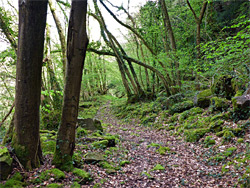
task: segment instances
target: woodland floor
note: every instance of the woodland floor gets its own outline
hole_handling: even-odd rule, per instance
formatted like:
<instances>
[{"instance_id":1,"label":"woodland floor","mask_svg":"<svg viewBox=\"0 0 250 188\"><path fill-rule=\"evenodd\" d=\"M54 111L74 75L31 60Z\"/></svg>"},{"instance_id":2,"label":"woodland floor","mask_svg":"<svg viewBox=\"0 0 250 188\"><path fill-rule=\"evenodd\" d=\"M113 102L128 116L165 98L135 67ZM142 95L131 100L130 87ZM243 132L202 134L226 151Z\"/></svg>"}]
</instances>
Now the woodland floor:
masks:
<instances>
[{"instance_id":1,"label":"woodland floor","mask_svg":"<svg viewBox=\"0 0 250 188\"><path fill-rule=\"evenodd\" d=\"M174 187L199 187L203 188L214 187L237 187L237 183L239 176L243 173L239 170L234 170L228 169L226 173L222 173L222 162L212 163L207 160L212 156L216 155L215 151L212 147L206 148L200 143L191 143L184 141L183 137L172 136L165 130L158 130L154 128L141 125L135 120L131 120L127 123L117 119L110 109L110 101L98 110L95 118L102 120L103 124L108 125L105 132L110 134L119 135L119 142L116 146L118 151L113 151L112 155L108 156L107 161L117 164L125 160L131 162L115 172L117 173L110 174L98 165L90 164L84 164L83 169L89 172L94 180L87 185L83 185L80 187L111 188L118 188L122 187L135 188L152 188L159 187L163 188ZM51 164L52 155L46 155L45 164L31 172L24 172L18 167L13 171L20 171L26 178L25 182L32 182L32 179L36 179L43 170L54 168ZM71 187L75 177L72 173L65 173L67 177L59 182L64 187ZM26 186L29 187L45 187L49 184L55 182L52 176L47 182L39 184ZM159 145L170 148L171 150L162 155L157 151ZM217 152L223 152L227 147L232 147L229 143L226 147L222 145L217 147ZM237 154L247 149L242 145L237 145ZM161 170L153 170L157 164L165 168ZM82 151L82 155L92 150L88 149ZM81 149L77 145L76 150ZM249 131L246 135L250 136Z\"/></svg>"},{"instance_id":2,"label":"woodland floor","mask_svg":"<svg viewBox=\"0 0 250 188\"><path fill-rule=\"evenodd\" d=\"M128 187L132 188L137 187L197 187L233 187L237 181L237 172L234 172L222 175L221 172L222 165L217 164L213 165L209 165L206 159L210 157L211 148L205 148L199 145L186 142L183 139L168 135L168 132L164 130L157 130L153 128L138 125L135 120L128 123L120 122L111 112L109 103L102 107L104 110L100 109L97 114L96 118L100 119L104 123L112 125L108 127L107 132L120 135L121 141L119 145L120 150L110 160L116 163L122 160L126 159L132 162L124 167L114 175L107 175L104 170L99 168L95 165L90 165L85 167L99 176L95 176L94 184L103 179L107 180L102 182L101 187ZM157 147L148 147L149 145L153 145L158 144L171 148L171 151L165 155L161 155L156 152ZM156 164L161 164L166 170L161 170L151 171ZM148 175L143 174L147 171ZM125 155L124 151L128 151ZM221 150L226 149L222 147Z\"/></svg>"}]
</instances>

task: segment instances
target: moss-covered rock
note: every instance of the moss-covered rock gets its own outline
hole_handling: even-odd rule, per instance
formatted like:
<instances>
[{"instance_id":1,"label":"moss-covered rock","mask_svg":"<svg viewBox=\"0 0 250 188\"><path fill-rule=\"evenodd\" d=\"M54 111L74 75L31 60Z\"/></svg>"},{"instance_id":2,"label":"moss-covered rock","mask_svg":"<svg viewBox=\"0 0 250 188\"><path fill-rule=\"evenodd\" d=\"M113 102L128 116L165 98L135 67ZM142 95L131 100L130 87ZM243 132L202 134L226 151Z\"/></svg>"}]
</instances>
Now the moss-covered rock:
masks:
<instances>
[{"instance_id":1,"label":"moss-covered rock","mask_svg":"<svg viewBox=\"0 0 250 188\"><path fill-rule=\"evenodd\" d=\"M90 118L84 119L80 119L80 117L77 121L79 127L83 128L87 130L93 131L97 131L98 130L103 131L103 127L101 126L101 122L99 120Z\"/></svg>"},{"instance_id":2,"label":"moss-covered rock","mask_svg":"<svg viewBox=\"0 0 250 188\"><path fill-rule=\"evenodd\" d=\"M214 84L213 85L211 89L212 93L220 97L229 99L229 100L235 95L236 91L235 91L233 86L232 85L232 81L233 77L230 75L223 75L219 77L218 77Z\"/></svg>"},{"instance_id":3,"label":"moss-covered rock","mask_svg":"<svg viewBox=\"0 0 250 188\"><path fill-rule=\"evenodd\" d=\"M96 152L91 152L87 153L84 157L85 164L86 163L90 163L94 164L104 160L103 154Z\"/></svg>"},{"instance_id":4,"label":"moss-covered rock","mask_svg":"<svg viewBox=\"0 0 250 188\"><path fill-rule=\"evenodd\" d=\"M93 180L90 174L87 172L81 169L75 168L74 168L72 172L74 172L72 173L80 178L80 181L78 183L82 184L86 184L86 183L91 181Z\"/></svg>"},{"instance_id":5,"label":"moss-covered rock","mask_svg":"<svg viewBox=\"0 0 250 188\"><path fill-rule=\"evenodd\" d=\"M201 129L197 129L185 130L184 134L185 138L186 141L189 142L195 142L200 141L198 140L204 136L204 135L210 131L208 128L199 128Z\"/></svg>"},{"instance_id":6,"label":"moss-covered rock","mask_svg":"<svg viewBox=\"0 0 250 188\"><path fill-rule=\"evenodd\" d=\"M213 111L225 111L229 108L230 104L228 100L224 98L214 97L213 96L210 100L210 106Z\"/></svg>"},{"instance_id":7,"label":"moss-covered rock","mask_svg":"<svg viewBox=\"0 0 250 188\"><path fill-rule=\"evenodd\" d=\"M225 130L223 136L223 141L231 141L235 136L232 131L228 130Z\"/></svg>"},{"instance_id":8,"label":"moss-covered rock","mask_svg":"<svg viewBox=\"0 0 250 188\"><path fill-rule=\"evenodd\" d=\"M87 135L88 133L89 132L85 129L81 127L78 127L76 130L76 137L78 138L82 138L82 137Z\"/></svg>"},{"instance_id":9,"label":"moss-covered rock","mask_svg":"<svg viewBox=\"0 0 250 188\"><path fill-rule=\"evenodd\" d=\"M12 170L12 164L13 160L10 156L8 149L4 146L1 146L0 144L0 179L3 180L7 179L7 178L11 172Z\"/></svg>"},{"instance_id":10,"label":"moss-covered rock","mask_svg":"<svg viewBox=\"0 0 250 188\"><path fill-rule=\"evenodd\" d=\"M11 178L7 180L5 184L3 185L0 184L0 187L7 188L14 188L25 187L26 184L23 182L22 183L23 178L21 174L18 172L16 172Z\"/></svg>"},{"instance_id":11,"label":"moss-covered rock","mask_svg":"<svg viewBox=\"0 0 250 188\"><path fill-rule=\"evenodd\" d=\"M196 116L194 115L201 114L203 111L203 109L199 107L194 107L196 108L192 108L189 110L187 110L183 112L179 115L179 119L180 121L184 121L186 119L191 116Z\"/></svg>"},{"instance_id":12,"label":"moss-covered rock","mask_svg":"<svg viewBox=\"0 0 250 188\"><path fill-rule=\"evenodd\" d=\"M39 178L41 181L45 181L52 177L56 180L64 179L65 177L65 173L62 171L56 168L48 170L47 170L41 173L41 176L40 174Z\"/></svg>"},{"instance_id":13,"label":"moss-covered rock","mask_svg":"<svg viewBox=\"0 0 250 188\"><path fill-rule=\"evenodd\" d=\"M212 96L212 93L210 89L206 89L208 90L204 90L198 93L194 100L194 101L195 106L202 107L200 108L205 108L209 106L210 104L210 100Z\"/></svg>"},{"instance_id":14,"label":"moss-covered rock","mask_svg":"<svg viewBox=\"0 0 250 188\"><path fill-rule=\"evenodd\" d=\"M101 149L107 148L109 142L107 141L109 140L102 140L100 141L96 141L92 143L92 147L96 148L97 149L103 148Z\"/></svg>"},{"instance_id":15,"label":"moss-covered rock","mask_svg":"<svg viewBox=\"0 0 250 188\"><path fill-rule=\"evenodd\" d=\"M195 106L194 105L193 101L189 100L187 101L183 101L185 102L178 103L174 105L170 108L169 113L173 115L173 114L183 112L183 111L191 109L191 108Z\"/></svg>"},{"instance_id":16,"label":"moss-covered rock","mask_svg":"<svg viewBox=\"0 0 250 188\"><path fill-rule=\"evenodd\" d=\"M220 120L212 121L209 126L209 127L212 132L220 132L221 131L223 127L222 126L224 123L224 121L219 119Z\"/></svg>"}]
</instances>

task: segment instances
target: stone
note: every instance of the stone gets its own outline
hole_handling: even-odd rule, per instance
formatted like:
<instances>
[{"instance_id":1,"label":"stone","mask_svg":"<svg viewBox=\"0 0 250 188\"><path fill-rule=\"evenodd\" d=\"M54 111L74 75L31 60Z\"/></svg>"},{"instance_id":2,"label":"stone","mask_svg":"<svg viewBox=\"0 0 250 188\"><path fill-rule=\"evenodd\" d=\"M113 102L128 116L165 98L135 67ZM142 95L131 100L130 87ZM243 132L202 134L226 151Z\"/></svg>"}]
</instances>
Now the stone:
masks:
<instances>
[{"instance_id":1,"label":"stone","mask_svg":"<svg viewBox=\"0 0 250 188\"><path fill-rule=\"evenodd\" d=\"M212 96L212 93L210 89L205 90L201 91L195 96L194 101L195 106L202 107L200 108L205 108L209 106L210 104L210 100Z\"/></svg>"},{"instance_id":2,"label":"stone","mask_svg":"<svg viewBox=\"0 0 250 188\"><path fill-rule=\"evenodd\" d=\"M85 160L84 158L85 163L86 163L90 164L88 163L94 164L104 160L103 154L96 152L90 152L85 155Z\"/></svg>"},{"instance_id":3,"label":"stone","mask_svg":"<svg viewBox=\"0 0 250 188\"><path fill-rule=\"evenodd\" d=\"M80 117L77 121L79 127L81 127L87 130L94 131L92 132L97 131L99 130L103 132L103 127L101 126L101 122L99 120L90 118L84 119L80 119Z\"/></svg>"},{"instance_id":4,"label":"stone","mask_svg":"<svg viewBox=\"0 0 250 188\"><path fill-rule=\"evenodd\" d=\"M239 96L235 97L232 99L233 107L234 112L237 114L239 119L248 119L248 118L250 115L250 87L248 87L248 89L244 92L242 96Z\"/></svg>"},{"instance_id":5,"label":"stone","mask_svg":"<svg viewBox=\"0 0 250 188\"><path fill-rule=\"evenodd\" d=\"M10 174L12 171L12 167L13 159L11 158L7 148L4 146L0 146L0 179L3 180L7 179Z\"/></svg>"},{"instance_id":6,"label":"stone","mask_svg":"<svg viewBox=\"0 0 250 188\"><path fill-rule=\"evenodd\" d=\"M232 79L233 81L233 77L230 75L224 75L217 78L217 79L211 88L212 93L220 97L229 99L229 100L234 96L236 92L233 86Z\"/></svg>"}]
</instances>

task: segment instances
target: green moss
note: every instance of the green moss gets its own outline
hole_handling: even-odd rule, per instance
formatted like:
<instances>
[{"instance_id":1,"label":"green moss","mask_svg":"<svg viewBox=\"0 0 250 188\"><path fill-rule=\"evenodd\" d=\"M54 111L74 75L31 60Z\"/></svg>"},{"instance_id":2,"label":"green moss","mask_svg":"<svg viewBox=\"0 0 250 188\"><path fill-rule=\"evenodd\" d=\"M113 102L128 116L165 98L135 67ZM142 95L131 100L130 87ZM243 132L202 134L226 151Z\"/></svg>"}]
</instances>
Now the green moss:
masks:
<instances>
[{"instance_id":1,"label":"green moss","mask_svg":"<svg viewBox=\"0 0 250 188\"><path fill-rule=\"evenodd\" d=\"M158 150L155 151L157 152L161 155L165 155L167 151L171 151L172 150L168 147L164 147L160 146Z\"/></svg>"},{"instance_id":2,"label":"green moss","mask_svg":"<svg viewBox=\"0 0 250 188\"><path fill-rule=\"evenodd\" d=\"M64 171L68 171L66 172L72 171L73 167L73 161L71 156L66 154L64 155L62 155L61 151L58 149L56 149L56 150L53 157L52 164L56 166L58 168Z\"/></svg>"},{"instance_id":3,"label":"green moss","mask_svg":"<svg viewBox=\"0 0 250 188\"><path fill-rule=\"evenodd\" d=\"M10 167L12 164L13 159L10 157L8 149L4 146L1 146L0 144L0 162L4 162L8 164Z\"/></svg>"},{"instance_id":4,"label":"green moss","mask_svg":"<svg viewBox=\"0 0 250 188\"><path fill-rule=\"evenodd\" d=\"M189 110L187 110L180 114L179 119L181 121L183 121L189 117L192 116L199 114L203 112L203 109L199 107L195 107L197 108L193 108Z\"/></svg>"},{"instance_id":5,"label":"green moss","mask_svg":"<svg viewBox=\"0 0 250 188\"><path fill-rule=\"evenodd\" d=\"M120 166L125 166L126 164L130 164L132 162L128 161L121 161L120 164Z\"/></svg>"},{"instance_id":6,"label":"green moss","mask_svg":"<svg viewBox=\"0 0 250 188\"><path fill-rule=\"evenodd\" d=\"M214 111L218 111L216 110L223 111L224 111L228 109L229 108L229 104L228 100L224 98L214 97L210 99L211 109Z\"/></svg>"},{"instance_id":7,"label":"green moss","mask_svg":"<svg viewBox=\"0 0 250 188\"><path fill-rule=\"evenodd\" d=\"M213 132L220 132L222 130L222 126L224 123L224 121L222 120L218 120L216 121L212 121L209 126L209 129Z\"/></svg>"},{"instance_id":8,"label":"green moss","mask_svg":"<svg viewBox=\"0 0 250 188\"><path fill-rule=\"evenodd\" d=\"M152 143L147 146L148 148L151 147L159 147L161 145L157 143Z\"/></svg>"},{"instance_id":9,"label":"green moss","mask_svg":"<svg viewBox=\"0 0 250 188\"><path fill-rule=\"evenodd\" d=\"M92 146L95 148L99 149L100 148L105 149L103 148L107 148L109 142L107 141L109 140L100 140L102 141L97 141L92 143Z\"/></svg>"},{"instance_id":10,"label":"green moss","mask_svg":"<svg viewBox=\"0 0 250 188\"><path fill-rule=\"evenodd\" d=\"M210 99L212 95L212 93L210 89L206 89L208 90L204 90L200 92L199 92L196 98L196 101L195 102L198 107L204 108L209 106L210 104Z\"/></svg>"},{"instance_id":11,"label":"green moss","mask_svg":"<svg viewBox=\"0 0 250 188\"><path fill-rule=\"evenodd\" d=\"M156 164L153 169L150 170L152 171L161 170L165 170L165 168L160 164Z\"/></svg>"},{"instance_id":12,"label":"green moss","mask_svg":"<svg viewBox=\"0 0 250 188\"><path fill-rule=\"evenodd\" d=\"M46 141L41 143L42 151L45 152L55 152L56 145L56 141L50 140L51 141Z\"/></svg>"},{"instance_id":13,"label":"green moss","mask_svg":"<svg viewBox=\"0 0 250 188\"><path fill-rule=\"evenodd\" d=\"M87 135L88 133L89 132L85 129L81 127L78 127L76 131L76 134L77 138L82 138L82 137Z\"/></svg>"},{"instance_id":14,"label":"green moss","mask_svg":"<svg viewBox=\"0 0 250 188\"><path fill-rule=\"evenodd\" d=\"M240 138L236 141L239 143L243 143L244 141L244 139L242 138Z\"/></svg>"},{"instance_id":15,"label":"green moss","mask_svg":"<svg viewBox=\"0 0 250 188\"><path fill-rule=\"evenodd\" d=\"M73 174L77 176L81 179L80 184L86 184L84 183L88 182L92 181L92 179L91 175L87 172L81 169L75 168L73 170Z\"/></svg>"},{"instance_id":16,"label":"green moss","mask_svg":"<svg viewBox=\"0 0 250 188\"><path fill-rule=\"evenodd\" d=\"M9 188L16 188L25 187L26 185L23 181L22 183L23 178L21 174L18 172L17 172L9 179L8 179L4 185L0 184L0 187Z\"/></svg>"},{"instance_id":17,"label":"green moss","mask_svg":"<svg viewBox=\"0 0 250 188\"><path fill-rule=\"evenodd\" d=\"M71 185L71 188L81 188L81 185L79 183L75 182Z\"/></svg>"},{"instance_id":18,"label":"green moss","mask_svg":"<svg viewBox=\"0 0 250 188\"><path fill-rule=\"evenodd\" d=\"M211 138L213 137L211 136L207 136L204 141L205 147L209 147L215 144L215 140Z\"/></svg>"},{"instance_id":19,"label":"green moss","mask_svg":"<svg viewBox=\"0 0 250 188\"><path fill-rule=\"evenodd\" d=\"M74 152L72 159L73 159L74 165L75 166L79 167L83 165L84 161L82 155L82 153Z\"/></svg>"},{"instance_id":20,"label":"green moss","mask_svg":"<svg viewBox=\"0 0 250 188\"><path fill-rule=\"evenodd\" d=\"M149 179L154 179L154 177L149 173L145 171L140 174L143 176L145 176Z\"/></svg>"},{"instance_id":21,"label":"green moss","mask_svg":"<svg viewBox=\"0 0 250 188\"><path fill-rule=\"evenodd\" d=\"M171 107L169 113L172 114L183 112L183 111L191 109L193 106L194 108L194 104L193 101L189 100L187 101L186 101L179 103L176 104Z\"/></svg>"},{"instance_id":22,"label":"green moss","mask_svg":"<svg viewBox=\"0 0 250 188\"><path fill-rule=\"evenodd\" d=\"M44 171L44 173L43 171L39 177L39 178L41 181L45 181L49 179L51 177L52 177L56 180L64 179L65 177L65 176L64 172L56 168L53 169Z\"/></svg>"},{"instance_id":23,"label":"green moss","mask_svg":"<svg viewBox=\"0 0 250 188\"><path fill-rule=\"evenodd\" d=\"M226 150L224 153L224 155L228 157L232 155L234 151L238 150L237 149L236 147L231 147L227 149Z\"/></svg>"},{"instance_id":24,"label":"green moss","mask_svg":"<svg viewBox=\"0 0 250 188\"><path fill-rule=\"evenodd\" d=\"M48 188L63 188L63 185L61 184L55 183L53 183L46 186Z\"/></svg>"},{"instance_id":25,"label":"green moss","mask_svg":"<svg viewBox=\"0 0 250 188\"><path fill-rule=\"evenodd\" d=\"M205 128L199 128L201 129L197 129L185 130L184 134L185 136L185 140L189 142L196 142L201 138L207 133L209 132L209 129Z\"/></svg>"},{"instance_id":26,"label":"green moss","mask_svg":"<svg viewBox=\"0 0 250 188\"><path fill-rule=\"evenodd\" d=\"M217 155L213 157L211 157L207 160L211 161L209 160L214 160L220 162L226 159L225 158L224 156Z\"/></svg>"},{"instance_id":27,"label":"green moss","mask_svg":"<svg viewBox=\"0 0 250 188\"><path fill-rule=\"evenodd\" d=\"M235 136L232 131L226 130L225 129L223 136L223 141L231 141L233 137L234 139Z\"/></svg>"}]
</instances>

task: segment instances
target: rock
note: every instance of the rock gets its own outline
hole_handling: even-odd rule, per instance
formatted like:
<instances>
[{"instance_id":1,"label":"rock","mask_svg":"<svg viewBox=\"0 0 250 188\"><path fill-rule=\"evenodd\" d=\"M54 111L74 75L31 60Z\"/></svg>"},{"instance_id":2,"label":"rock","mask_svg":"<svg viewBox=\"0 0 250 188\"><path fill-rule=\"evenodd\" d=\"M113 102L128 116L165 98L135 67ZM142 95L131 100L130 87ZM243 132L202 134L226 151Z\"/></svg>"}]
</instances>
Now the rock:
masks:
<instances>
[{"instance_id":1,"label":"rock","mask_svg":"<svg viewBox=\"0 0 250 188\"><path fill-rule=\"evenodd\" d=\"M97 152L90 152L86 154L85 159L84 158L85 163L90 163L94 164L104 160L104 158L102 154Z\"/></svg>"},{"instance_id":2,"label":"rock","mask_svg":"<svg viewBox=\"0 0 250 188\"><path fill-rule=\"evenodd\" d=\"M230 104L228 100L224 98L214 97L210 99L210 104L213 111L218 111L216 110L221 111L225 111L229 108Z\"/></svg>"},{"instance_id":3,"label":"rock","mask_svg":"<svg viewBox=\"0 0 250 188\"><path fill-rule=\"evenodd\" d=\"M233 86L232 79L234 78L230 75L224 75L219 77L218 77L214 84L213 85L211 89L212 93L223 98L226 98L230 100L235 94L236 92Z\"/></svg>"},{"instance_id":4,"label":"rock","mask_svg":"<svg viewBox=\"0 0 250 188\"><path fill-rule=\"evenodd\" d=\"M206 89L208 90L204 90L200 92L195 96L194 101L195 106L202 107L200 108L205 108L209 106L210 104L210 100L212 96L212 93L210 89Z\"/></svg>"},{"instance_id":5,"label":"rock","mask_svg":"<svg viewBox=\"0 0 250 188\"><path fill-rule=\"evenodd\" d=\"M174 105L170 108L169 112L172 116L174 113L180 113L184 111L188 110L194 107L194 105L193 101L189 100L187 101L183 101L185 102L178 103Z\"/></svg>"},{"instance_id":6,"label":"rock","mask_svg":"<svg viewBox=\"0 0 250 188\"><path fill-rule=\"evenodd\" d=\"M7 179L9 175L12 171L12 167L13 159L11 158L7 148L4 146L0 146L0 179L3 180Z\"/></svg>"},{"instance_id":7,"label":"rock","mask_svg":"<svg viewBox=\"0 0 250 188\"><path fill-rule=\"evenodd\" d=\"M233 109L235 113L238 117L240 119L248 119L248 118L250 115L250 87L248 87L248 89L244 92L242 96L238 96L233 98L232 101L233 105Z\"/></svg>"},{"instance_id":8,"label":"rock","mask_svg":"<svg viewBox=\"0 0 250 188\"><path fill-rule=\"evenodd\" d=\"M103 132L103 127L102 129L101 122L99 120L95 119L88 118L86 119L80 119L80 117L77 121L79 127L81 127L87 130L94 131L95 131L99 130Z\"/></svg>"}]
</instances>

